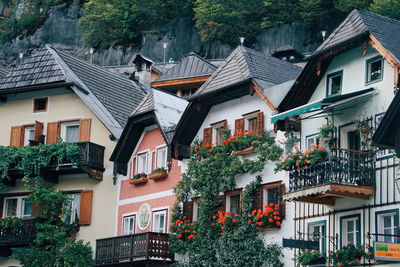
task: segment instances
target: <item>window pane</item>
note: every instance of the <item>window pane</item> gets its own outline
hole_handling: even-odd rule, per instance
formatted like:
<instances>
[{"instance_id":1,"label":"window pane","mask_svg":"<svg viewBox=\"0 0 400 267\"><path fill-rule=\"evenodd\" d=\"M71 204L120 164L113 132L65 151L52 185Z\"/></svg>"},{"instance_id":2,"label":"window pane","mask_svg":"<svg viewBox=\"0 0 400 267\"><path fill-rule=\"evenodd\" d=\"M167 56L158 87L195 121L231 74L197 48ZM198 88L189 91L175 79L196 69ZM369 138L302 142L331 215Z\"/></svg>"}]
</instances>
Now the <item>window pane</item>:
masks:
<instances>
[{"instance_id":1,"label":"window pane","mask_svg":"<svg viewBox=\"0 0 400 267\"><path fill-rule=\"evenodd\" d=\"M23 198L22 200L23 206L23 211L22 216L23 218L30 217L31 217L32 213L32 205L31 200L27 198Z\"/></svg>"},{"instance_id":2,"label":"window pane","mask_svg":"<svg viewBox=\"0 0 400 267\"><path fill-rule=\"evenodd\" d=\"M368 68L370 69L368 70L369 76L369 80L367 81L374 81L380 79L381 77L382 71L381 73L382 67L382 60L380 60L373 62L369 63Z\"/></svg>"},{"instance_id":3,"label":"window pane","mask_svg":"<svg viewBox=\"0 0 400 267\"><path fill-rule=\"evenodd\" d=\"M14 199L7 199L6 202L6 217L9 216L17 216L17 211L18 199L16 198L12 198Z\"/></svg>"},{"instance_id":4,"label":"window pane","mask_svg":"<svg viewBox=\"0 0 400 267\"><path fill-rule=\"evenodd\" d=\"M354 221L348 221L347 226L347 231L349 232L353 232L354 230Z\"/></svg>"},{"instance_id":5,"label":"window pane","mask_svg":"<svg viewBox=\"0 0 400 267\"><path fill-rule=\"evenodd\" d=\"M273 188L268 190L268 204L272 203L277 204L278 204L279 200L279 189L277 188Z\"/></svg>"},{"instance_id":6,"label":"window pane","mask_svg":"<svg viewBox=\"0 0 400 267\"><path fill-rule=\"evenodd\" d=\"M230 212L234 214L239 214L240 208L240 196L238 195L234 195L230 196Z\"/></svg>"},{"instance_id":7,"label":"window pane","mask_svg":"<svg viewBox=\"0 0 400 267\"><path fill-rule=\"evenodd\" d=\"M147 154L143 155L139 155L138 158L138 173L147 173Z\"/></svg>"},{"instance_id":8,"label":"window pane","mask_svg":"<svg viewBox=\"0 0 400 267\"><path fill-rule=\"evenodd\" d=\"M330 78L330 94L332 95L340 93L341 89L341 75L333 77Z\"/></svg>"},{"instance_id":9,"label":"window pane","mask_svg":"<svg viewBox=\"0 0 400 267\"><path fill-rule=\"evenodd\" d=\"M164 224L165 216L164 214L160 214L159 219L160 220L159 223L159 228L160 232L164 232L164 226L165 228Z\"/></svg>"},{"instance_id":10,"label":"window pane","mask_svg":"<svg viewBox=\"0 0 400 267\"><path fill-rule=\"evenodd\" d=\"M383 216L384 228L391 227L392 227L392 217L391 215L389 216Z\"/></svg>"},{"instance_id":11,"label":"window pane","mask_svg":"<svg viewBox=\"0 0 400 267\"><path fill-rule=\"evenodd\" d=\"M70 143L74 142L78 142L79 130L79 125L69 125L71 126L66 126L66 131L65 142L69 142Z\"/></svg>"},{"instance_id":12,"label":"window pane","mask_svg":"<svg viewBox=\"0 0 400 267\"><path fill-rule=\"evenodd\" d=\"M354 234L352 233L348 233L347 236L347 241L351 243L352 244L354 244Z\"/></svg>"},{"instance_id":13,"label":"window pane","mask_svg":"<svg viewBox=\"0 0 400 267\"><path fill-rule=\"evenodd\" d=\"M166 168L166 149L164 148L162 149L157 150L157 168Z\"/></svg>"},{"instance_id":14,"label":"window pane","mask_svg":"<svg viewBox=\"0 0 400 267\"><path fill-rule=\"evenodd\" d=\"M249 133L250 131L255 132L256 128L256 123L257 119L256 118L252 118L248 120L249 127L248 128Z\"/></svg>"},{"instance_id":15,"label":"window pane","mask_svg":"<svg viewBox=\"0 0 400 267\"><path fill-rule=\"evenodd\" d=\"M77 220L78 222L80 211L80 194L78 193L76 194L69 194L67 195L69 200L64 206L63 213L64 217L64 221L65 223L69 223L71 224L76 222Z\"/></svg>"}]
</instances>

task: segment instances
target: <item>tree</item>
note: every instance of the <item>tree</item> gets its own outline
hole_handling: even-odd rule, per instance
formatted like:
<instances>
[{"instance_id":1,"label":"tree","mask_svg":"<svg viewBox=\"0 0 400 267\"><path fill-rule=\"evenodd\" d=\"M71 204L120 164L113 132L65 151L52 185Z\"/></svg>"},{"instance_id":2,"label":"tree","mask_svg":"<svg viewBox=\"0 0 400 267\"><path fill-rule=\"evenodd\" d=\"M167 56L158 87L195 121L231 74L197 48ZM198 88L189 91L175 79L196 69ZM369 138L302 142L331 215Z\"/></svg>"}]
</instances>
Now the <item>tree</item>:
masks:
<instances>
[{"instance_id":1,"label":"tree","mask_svg":"<svg viewBox=\"0 0 400 267\"><path fill-rule=\"evenodd\" d=\"M389 17L395 19L400 20L400 0L373 0L373 2L370 7L370 11L377 13L381 15Z\"/></svg>"},{"instance_id":2,"label":"tree","mask_svg":"<svg viewBox=\"0 0 400 267\"><path fill-rule=\"evenodd\" d=\"M298 20L299 8L300 8L299 4L299 0L264 0L264 4L266 9L262 24L263 27L274 27L294 22Z\"/></svg>"},{"instance_id":3,"label":"tree","mask_svg":"<svg viewBox=\"0 0 400 267\"><path fill-rule=\"evenodd\" d=\"M336 9L337 9L342 12L349 12L353 9L355 8L362 9L368 9L372 1L373 0L334 0L333 3Z\"/></svg>"}]
</instances>

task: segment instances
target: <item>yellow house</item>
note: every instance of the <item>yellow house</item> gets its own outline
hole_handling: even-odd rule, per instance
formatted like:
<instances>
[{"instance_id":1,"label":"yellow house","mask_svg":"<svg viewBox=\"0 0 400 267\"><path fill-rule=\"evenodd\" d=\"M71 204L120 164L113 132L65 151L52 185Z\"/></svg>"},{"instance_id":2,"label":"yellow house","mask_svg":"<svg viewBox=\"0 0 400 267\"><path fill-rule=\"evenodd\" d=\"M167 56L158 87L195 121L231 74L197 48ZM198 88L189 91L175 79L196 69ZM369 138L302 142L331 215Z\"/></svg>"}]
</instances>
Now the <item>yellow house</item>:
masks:
<instances>
[{"instance_id":1,"label":"yellow house","mask_svg":"<svg viewBox=\"0 0 400 267\"><path fill-rule=\"evenodd\" d=\"M140 102L146 93L145 89L135 82L73 57L48 45L24 60L0 80L0 146L24 146L39 143L49 144L57 141L58 135L66 142L76 142L81 149L82 157L77 169L64 166L51 173L50 179L56 188L66 193L72 200L72 213L66 220L74 221L78 220L80 225L79 238L89 242L94 249L96 239L114 235L116 230L115 221L115 206L117 195L117 189L113 182L113 164L108 160L120 135L128 117ZM28 226L35 213L35 209L26 197L29 193L19 178L14 178L8 185L6 190L0 192L0 217L16 216L24 219L24 225ZM11 248L17 245L29 245L29 239L21 243L0 232L0 266L17 266L18 262L10 258Z\"/></svg>"}]
</instances>

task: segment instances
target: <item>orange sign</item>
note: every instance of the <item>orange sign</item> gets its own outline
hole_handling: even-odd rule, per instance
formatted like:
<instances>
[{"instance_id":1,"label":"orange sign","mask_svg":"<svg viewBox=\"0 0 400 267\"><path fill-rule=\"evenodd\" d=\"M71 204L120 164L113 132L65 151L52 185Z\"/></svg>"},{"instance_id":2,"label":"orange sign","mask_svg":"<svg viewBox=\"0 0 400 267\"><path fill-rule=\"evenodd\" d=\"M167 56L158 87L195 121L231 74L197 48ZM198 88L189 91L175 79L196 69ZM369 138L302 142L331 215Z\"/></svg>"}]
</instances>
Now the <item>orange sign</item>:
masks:
<instances>
[{"instance_id":1,"label":"orange sign","mask_svg":"<svg viewBox=\"0 0 400 267\"><path fill-rule=\"evenodd\" d=\"M374 247L375 245L375 260L379 260L400 261L400 244L389 243L375 242Z\"/></svg>"}]
</instances>

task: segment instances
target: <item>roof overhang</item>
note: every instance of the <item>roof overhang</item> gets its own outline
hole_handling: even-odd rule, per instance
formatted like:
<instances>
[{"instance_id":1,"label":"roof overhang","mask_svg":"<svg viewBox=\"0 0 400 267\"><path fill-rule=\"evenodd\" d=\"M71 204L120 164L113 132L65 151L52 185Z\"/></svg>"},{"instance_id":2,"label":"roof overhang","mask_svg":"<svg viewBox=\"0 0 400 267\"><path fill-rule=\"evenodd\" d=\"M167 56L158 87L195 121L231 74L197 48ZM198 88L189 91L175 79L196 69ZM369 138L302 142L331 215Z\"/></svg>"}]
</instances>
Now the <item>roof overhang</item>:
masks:
<instances>
[{"instance_id":1,"label":"roof overhang","mask_svg":"<svg viewBox=\"0 0 400 267\"><path fill-rule=\"evenodd\" d=\"M153 87L160 88L174 88L181 87L185 88L185 87L193 85L194 86L200 87L200 85L204 83L211 76L209 75L206 76L192 77L177 79L170 80L158 81L157 80L151 83L152 88Z\"/></svg>"},{"instance_id":2,"label":"roof overhang","mask_svg":"<svg viewBox=\"0 0 400 267\"><path fill-rule=\"evenodd\" d=\"M49 89L56 88L69 87L72 85L74 85L75 84L71 82L67 82L63 81L65 82L58 82L42 84L30 86L23 87L19 87L2 89L0 91L0 95L3 95L20 93L32 91Z\"/></svg>"}]
</instances>

